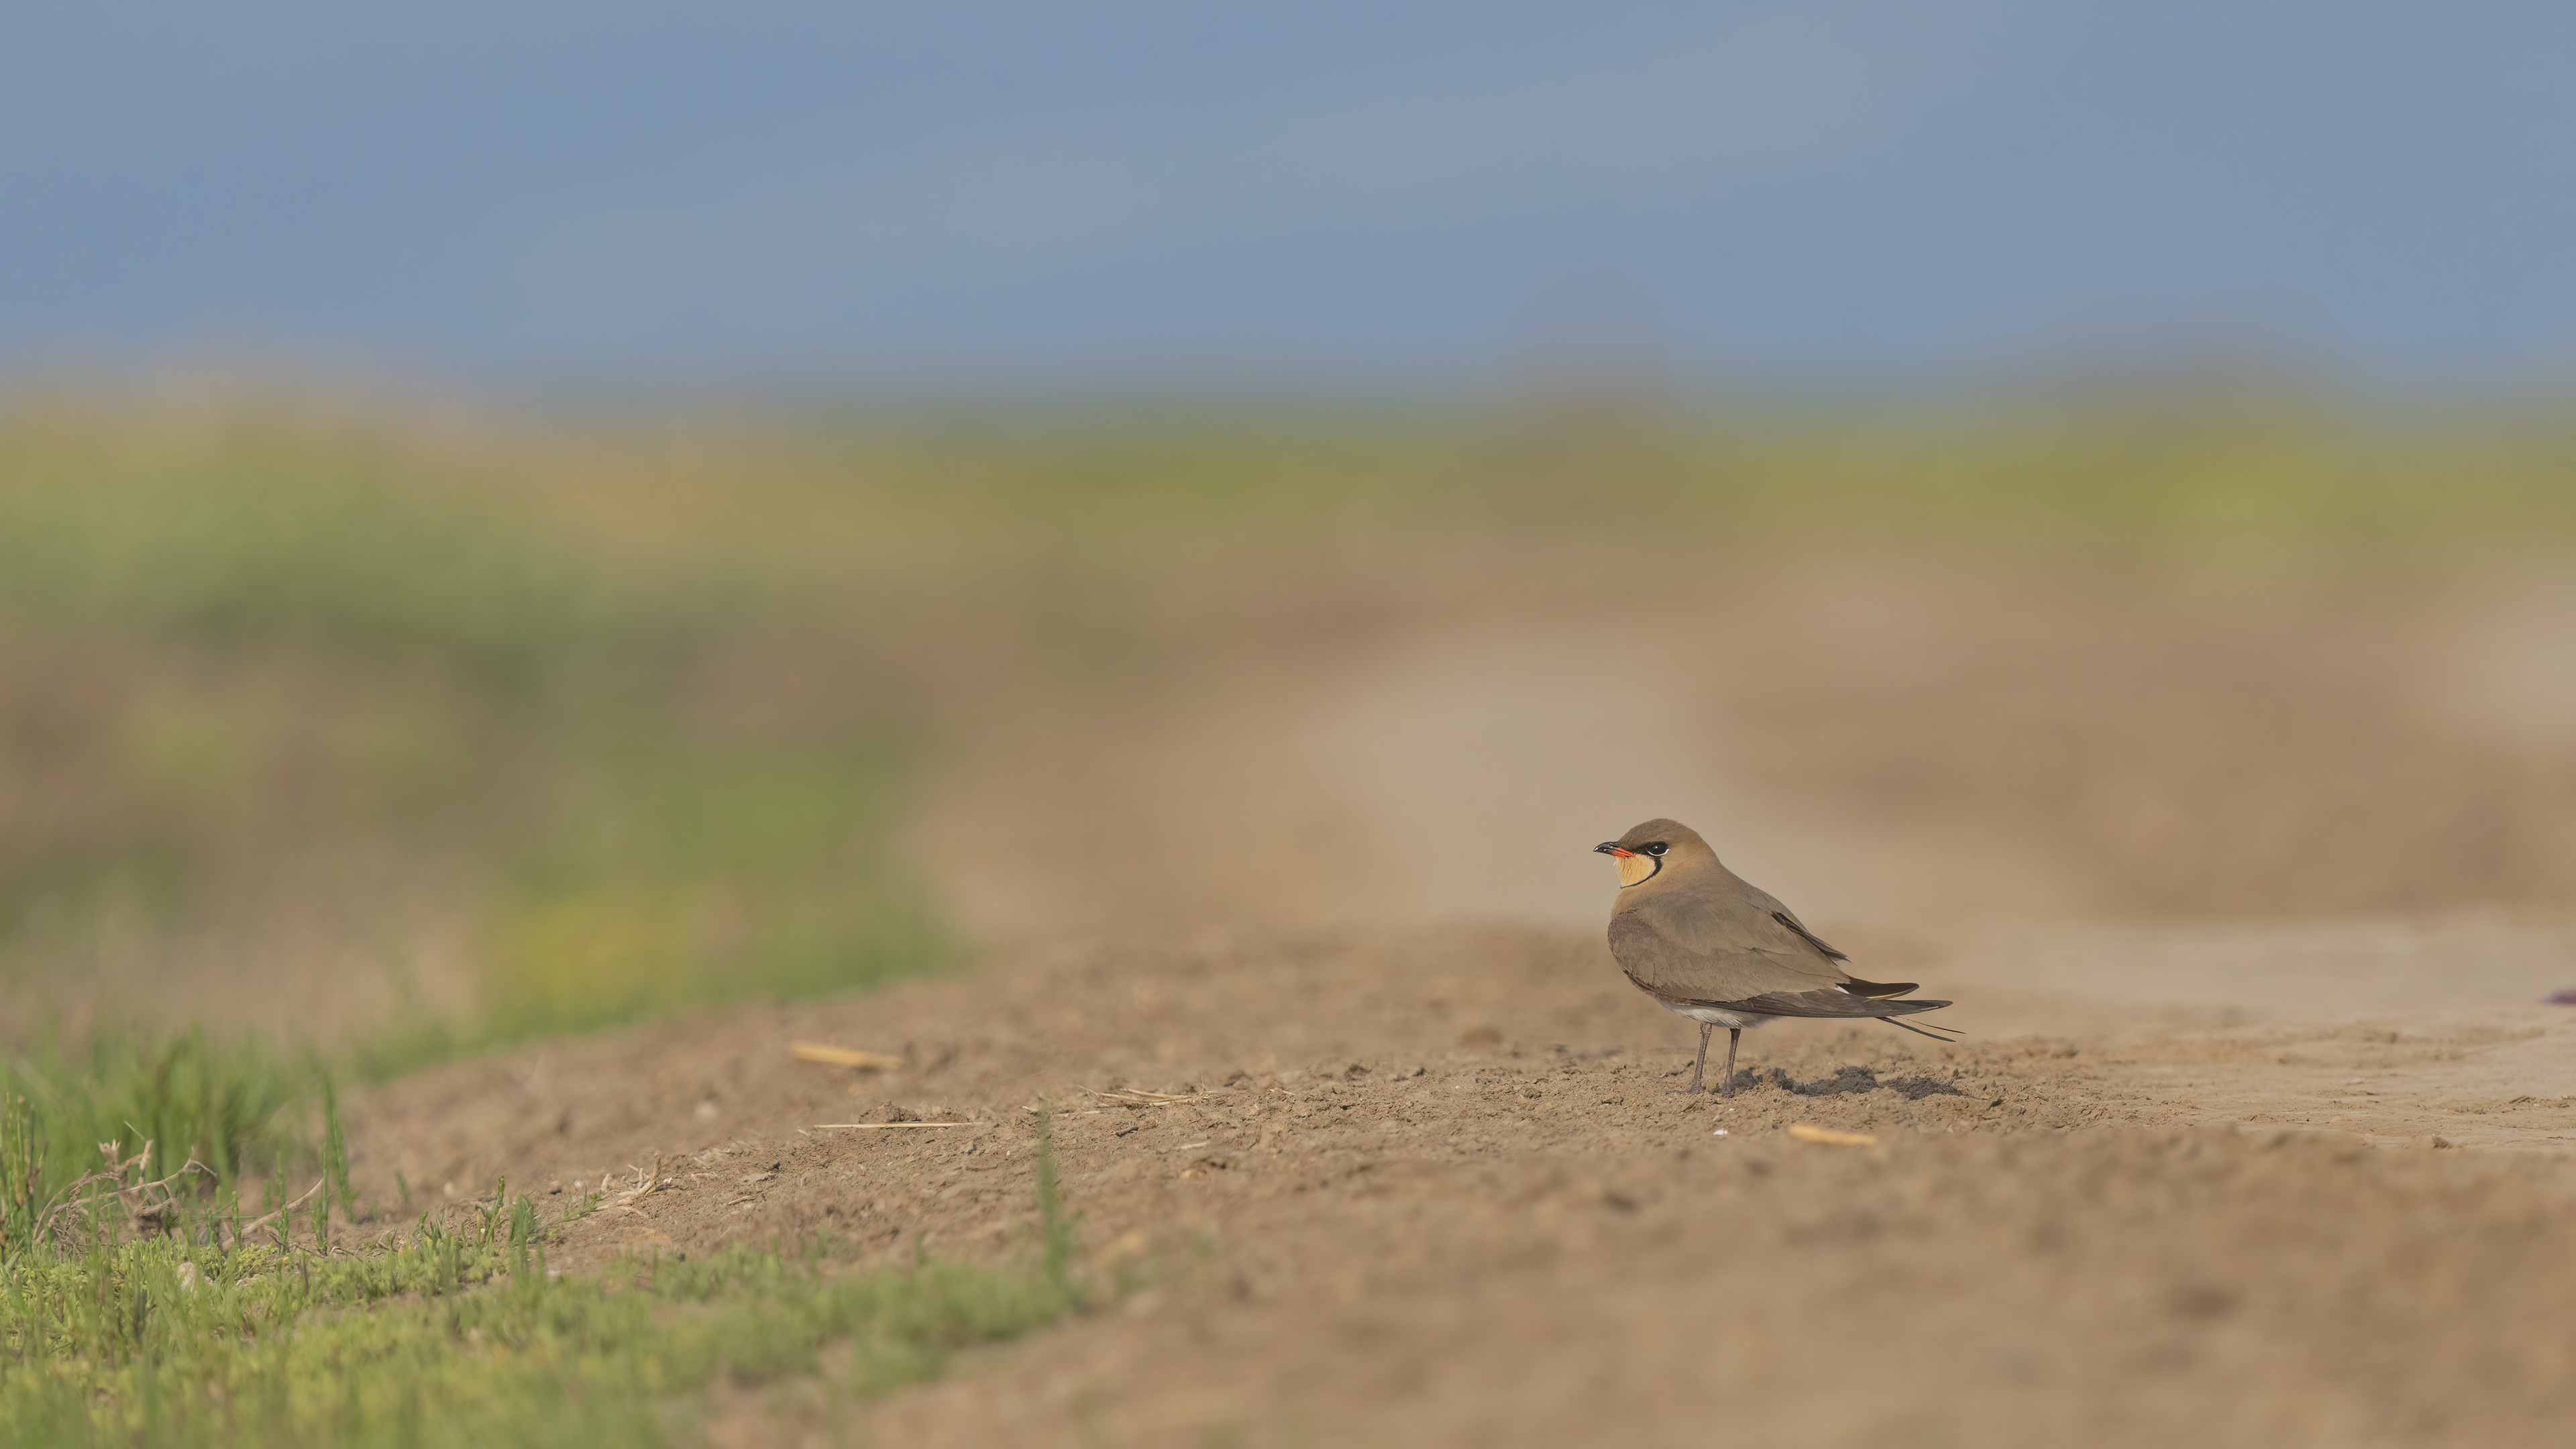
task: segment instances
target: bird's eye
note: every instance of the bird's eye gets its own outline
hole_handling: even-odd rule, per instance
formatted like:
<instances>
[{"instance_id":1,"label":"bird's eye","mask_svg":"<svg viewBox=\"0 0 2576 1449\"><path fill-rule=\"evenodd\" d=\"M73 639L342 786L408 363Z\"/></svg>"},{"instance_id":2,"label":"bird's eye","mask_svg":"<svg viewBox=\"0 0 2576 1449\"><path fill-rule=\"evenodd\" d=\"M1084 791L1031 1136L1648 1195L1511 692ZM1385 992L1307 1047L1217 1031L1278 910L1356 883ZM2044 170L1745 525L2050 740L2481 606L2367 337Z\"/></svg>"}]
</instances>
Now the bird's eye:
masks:
<instances>
[{"instance_id":1,"label":"bird's eye","mask_svg":"<svg viewBox=\"0 0 2576 1449\"><path fill-rule=\"evenodd\" d=\"M1660 857L1666 854L1668 847L1666 842L1653 842L1645 845L1642 849L1645 854L1655 857Z\"/></svg>"}]
</instances>

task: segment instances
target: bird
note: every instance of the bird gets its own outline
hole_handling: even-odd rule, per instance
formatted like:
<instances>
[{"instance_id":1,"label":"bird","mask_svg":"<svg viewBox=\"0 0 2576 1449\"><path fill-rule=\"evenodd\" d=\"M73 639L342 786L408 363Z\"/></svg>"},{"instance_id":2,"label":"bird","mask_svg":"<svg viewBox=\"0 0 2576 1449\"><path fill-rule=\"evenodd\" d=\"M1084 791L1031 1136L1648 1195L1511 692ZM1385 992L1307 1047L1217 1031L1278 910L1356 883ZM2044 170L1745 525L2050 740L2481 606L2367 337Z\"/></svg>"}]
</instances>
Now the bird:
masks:
<instances>
[{"instance_id":1,"label":"bird","mask_svg":"<svg viewBox=\"0 0 2576 1449\"><path fill-rule=\"evenodd\" d=\"M1615 859L1621 877L1607 932L1611 954L1631 982L1667 1009L1700 1024L1698 1051L1685 1094L1699 1094L1712 1031L1723 1024L1730 1032L1721 1096L1733 1097L1735 1060L1742 1033L1778 1017L1871 1018L1944 1042L1953 1028L1916 1026L1893 1018L1951 1006L1945 999L1893 999L1918 989L1917 983L1875 983L1854 978L1842 968L1849 957L1811 932L1784 904L1731 872L1696 831L1671 819L1657 817L1592 848Z\"/></svg>"}]
</instances>

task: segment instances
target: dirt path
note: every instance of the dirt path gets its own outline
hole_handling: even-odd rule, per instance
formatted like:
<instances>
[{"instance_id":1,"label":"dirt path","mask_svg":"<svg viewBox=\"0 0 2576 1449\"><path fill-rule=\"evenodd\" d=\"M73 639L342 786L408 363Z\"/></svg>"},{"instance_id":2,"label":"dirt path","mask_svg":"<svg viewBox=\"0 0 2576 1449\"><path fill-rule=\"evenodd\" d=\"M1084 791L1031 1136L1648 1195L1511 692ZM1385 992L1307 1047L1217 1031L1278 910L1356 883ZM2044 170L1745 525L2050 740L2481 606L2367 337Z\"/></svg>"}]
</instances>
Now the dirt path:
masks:
<instances>
[{"instance_id":1,"label":"dirt path","mask_svg":"<svg viewBox=\"0 0 2576 1449\"><path fill-rule=\"evenodd\" d=\"M1032 960L852 1002L667 1025L443 1071L379 1095L359 1120L361 1190L390 1195L395 1168L414 1184L584 1186L662 1157L673 1186L575 1225L559 1263L829 1231L887 1259L1027 1251L1033 1100L1061 1103L1058 1151L1091 1266L1145 1285L1110 1311L875 1409L876 1443L1195 1444L1215 1430L1247 1443L1692 1443L1721 1428L1795 1444L1955 1443L2548 1444L2576 1402L2576 1096L2509 1090L2530 1068L2576 1057L2576 1015L2528 1009L2451 1019L2203 1027L2141 1007L2122 1033L1932 1045L1886 1030L1780 1027L1755 1038L1748 1089L1731 1104L1671 1096L1685 1063L1682 1032L1637 1002L1583 937L1500 930ZM888 1078L793 1061L789 1042L809 1038L906 1053L917 1066ZM1816 1146L1783 1135L1797 1122L1877 1135L1877 1147ZM954 1119L956 1128L828 1129L817 1123Z\"/></svg>"},{"instance_id":2,"label":"dirt path","mask_svg":"<svg viewBox=\"0 0 2576 1449\"><path fill-rule=\"evenodd\" d=\"M1518 622L1387 635L1298 669L1208 673L1136 708L1006 716L968 750L921 836L954 907L993 947L977 973L838 1002L669 1023L428 1073L374 1095L355 1124L362 1192L473 1196L495 1177L571 1192L663 1161L671 1185L575 1225L560 1263L828 1231L881 1258L1026 1252L1034 1104L1053 1102L1067 1193L1092 1271L1135 1289L1103 1311L866 1410L870 1442L908 1445L1684 1445L2559 1445L2576 1401L2576 1011L2536 1003L2576 979L2576 928L2527 911L2211 918L2110 908L2151 814L2063 851L1980 816L1946 827L1896 774L1858 792L1816 786L1796 763L1830 721L1769 715L1730 690L1780 687L1780 640L1695 639L1690 670L1644 668L1683 645L1643 633L1618 643ZM1617 976L1597 933L1610 882L1586 845L1658 812L1708 823L1737 868L1789 899L1880 978L1923 979L1970 1038L1942 1047L1887 1029L1786 1023L1748 1038L1746 1090L1730 1104L1675 1096L1690 1036ZM724 1442L824 1442L850 1424L825 1398L786 1389L730 1400ZM2268 879L2284 901L2321 901L2380 858L2325 840ZM901 1054L890 1076L794 1061L798 1039ZM1928 643L1869 625L1883 678ZM1822 1146L1786 1134L1798 1124L1873 1135L1873 1146ZM1853 657L1814 644L1816 693ZM2102 788L2162 799L2153 774ZM1817 611L1808 644L1854 626Z\"/></svg>"}]
</instances>

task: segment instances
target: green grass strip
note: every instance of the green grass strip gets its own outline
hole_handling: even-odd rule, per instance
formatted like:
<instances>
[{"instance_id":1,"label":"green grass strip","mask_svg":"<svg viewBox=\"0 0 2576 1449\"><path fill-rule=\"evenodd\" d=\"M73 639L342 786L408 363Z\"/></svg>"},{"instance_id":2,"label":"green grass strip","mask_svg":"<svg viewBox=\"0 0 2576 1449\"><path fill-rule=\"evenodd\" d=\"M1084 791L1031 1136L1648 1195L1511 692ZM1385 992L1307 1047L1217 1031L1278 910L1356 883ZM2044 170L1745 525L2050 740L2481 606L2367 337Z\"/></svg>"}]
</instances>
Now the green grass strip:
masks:
<instances>
[{"instance_id":1,"label":"green grass strip","mask_svg":"<svg viewBox=\"0 0 2576 1449\"><path fill-rule=\"evenodd\" d=\"M11 1445L402 1446L662 1444L693 1436L707 1388L721 1377L749 1386L817 1374L824 1348L847 1345L830 1377L855 1398L934 1376L956 1350L1029 1332L1082 1307L1086 1293L1070 1269L1071 1227L1054 1198L1050 1134L1040 1121L1040 1220L1028 1264L995 1268L917 1259L912 1265L863 1267L823 1238L795 1248L733 1246L705 1259L628 1258L599 1273L559 1276L547 1270L545 1246L559 1228L540 1222L533 1199L506 1190L463 1232L423 1221L403 1239L335 1255L269 1242L269 1228L213 1246L210 1221L181 1236L116 1242L101 1228L84 1251L23 1253L0 1277L0 1442Z\"/></svg>"}]
</instances>

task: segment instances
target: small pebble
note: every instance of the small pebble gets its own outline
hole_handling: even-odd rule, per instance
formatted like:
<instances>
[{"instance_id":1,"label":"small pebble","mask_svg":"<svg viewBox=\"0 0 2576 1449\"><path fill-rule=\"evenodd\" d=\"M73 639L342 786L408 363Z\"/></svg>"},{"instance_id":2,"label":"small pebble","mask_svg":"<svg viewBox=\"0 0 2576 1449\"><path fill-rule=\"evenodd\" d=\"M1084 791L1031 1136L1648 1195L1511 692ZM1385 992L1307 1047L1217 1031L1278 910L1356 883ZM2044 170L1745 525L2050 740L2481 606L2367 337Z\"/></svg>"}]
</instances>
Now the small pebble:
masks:
<instances>
[{"instance_id":1,"label":"small pebble","mask_svg":"<svg viewBox=\"0 0 2576 1449\"><path fill-rule=\"evenodd\" d=\"M1718 1137L1727 1137L1729 1133L1727 1129L1720 1128L1714 1130L1712 1135Z\"/></svg>"}]
</instances>

